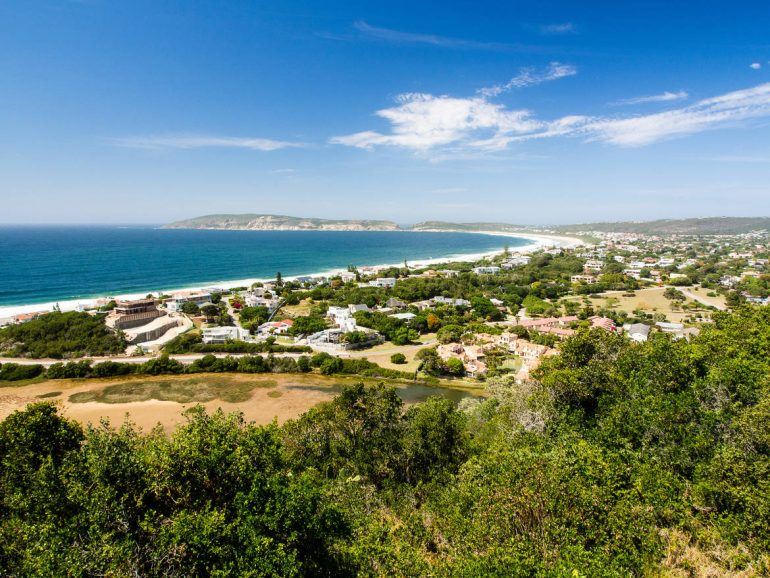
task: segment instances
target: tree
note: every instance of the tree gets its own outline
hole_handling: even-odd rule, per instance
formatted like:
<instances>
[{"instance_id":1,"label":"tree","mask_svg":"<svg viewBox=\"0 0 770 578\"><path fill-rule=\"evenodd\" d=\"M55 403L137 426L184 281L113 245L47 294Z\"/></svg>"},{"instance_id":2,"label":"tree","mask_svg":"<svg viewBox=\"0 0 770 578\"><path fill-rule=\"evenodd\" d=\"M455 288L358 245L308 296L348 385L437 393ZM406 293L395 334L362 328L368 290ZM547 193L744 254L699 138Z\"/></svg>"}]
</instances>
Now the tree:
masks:
<instances>
[{"instance_id":1,"label":"tree","mask_svg":"<svg viewBox=\"0 0 770 578\"><path fill-rule=\"evenodd\" d=\"M297 358L297 367L300 372L305 373L310 372L312 368L309 357L303 355Z\"/></svg>"},{"instance_id":2,"label":"tree","mask_svg":"<svg viewBox=\"0 0 770 578\"><path fill-rule=\"evenodd\" d=\"M391 355L390 359L391 363L396 364L405 364L407 361L405 355L402 353L395 353Z\"/></svg>"},{"instance_id":3,"label":"tree","mask_svg":"<svg viewBox=\"0 0 770 578\"><path fill-rule=\"evenodd\" d=\"M200 311L199 306L195 302L191 301L186 301L181 305L180 310L184 313L188 315L197 315Z\"/></svg>"},{"instance_id":4,"label":"tree","mask_svg":"<svg viewBox=\"0 0 770 578\"><path fill-rule=\"evenodd\" d=\"M672 287L667 287L662 295L667 299L679 302L683 302L686 298L684 294L680 291Z\"/></svg>"},{"instance_id":5,"label":"tree","mask_svg":"<svg viewBox=\"0 0 770 578\"><path fill-rule=\"evenodd\" d=\"M445 372L452 376L461 376L465 374L465 368L463 363L460 359L452 357L446 360L445 365Z\"/></svg>"},{"instance_id":6,"label":"tree","mask_svg":"<svg viewBox=\"0 0 770 578\"><path fill-rule=\"evenodd\" d=\"M417 340L419 338L419 334L415 331L406 326L402 326L395 330L392 337L392 342L396 345L405 345Z\"/></svg>"},{"instance_id":7,"label":"tree","mask_svg":"<svg viewBox=\"0 0 770 578\"><path fill-rule=\"evenodd\" d=\"M465 331L464 327L457 325L447 325L438 330L436 337L439 342L443 344L460 341L462 336Z\"/></svg>"},{"instance_id":8,"label":"tree","mask_svg":"<svg viewBox=\"0 0 770 578\"><path fill-rule=\"evenodd\" d=\"M220 313L220 309L216 305L211 304L205 305L201 308L201 313L205 316L207 320L215 319L215 318L219 317Z\"/></svg>"},{"instance_id":9,"label":"tree","mask_svg":"<svg viewBox=\"0 0 770 578\"><path fill-rule=\"evenodd\" d=\"M489 321L493 321L502 319L503 315L500 311L489 299L479 296L471 298L471 306L476 315L482 319Z\"/></svg>"},{"instance_id":10,"label":"tree","mask_svg":"<svg viewBox=\"0 0 770 578\"><path fill-rule=\"evenodd\" d=\"M304 335L308 335L322 331L327 328L327 322L323 317L315 315L311 315L307 316L298 316L293 319L293 325L289 328L288 333L293 336Z\"/></svg>"}]
</instances>

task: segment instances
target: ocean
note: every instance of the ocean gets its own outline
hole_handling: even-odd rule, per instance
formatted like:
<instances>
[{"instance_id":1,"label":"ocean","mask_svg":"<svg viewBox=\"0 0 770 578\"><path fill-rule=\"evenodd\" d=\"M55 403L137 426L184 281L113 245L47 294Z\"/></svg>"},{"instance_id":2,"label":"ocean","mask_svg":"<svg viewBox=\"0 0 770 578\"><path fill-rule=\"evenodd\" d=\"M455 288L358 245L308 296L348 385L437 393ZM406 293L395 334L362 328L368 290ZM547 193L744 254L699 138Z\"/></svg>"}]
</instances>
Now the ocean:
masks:
<instances>
[{"instance_id":1,"label":"ocean","mask_svg":"<svg viewBox=\"0 0 770 578\"><path fill-rule=\"evenodd\" d=\"M162 229L146 226L1 226L0 231L0 306L46 303L192 287L210 286L241 279L272 279L278 271L285 277L314 274L356 266L390 264L480 254L500 249L506 245L512 248L532 244L528 239L465 233L309 231L233 231Z\"/></svg>"}]
</instances>

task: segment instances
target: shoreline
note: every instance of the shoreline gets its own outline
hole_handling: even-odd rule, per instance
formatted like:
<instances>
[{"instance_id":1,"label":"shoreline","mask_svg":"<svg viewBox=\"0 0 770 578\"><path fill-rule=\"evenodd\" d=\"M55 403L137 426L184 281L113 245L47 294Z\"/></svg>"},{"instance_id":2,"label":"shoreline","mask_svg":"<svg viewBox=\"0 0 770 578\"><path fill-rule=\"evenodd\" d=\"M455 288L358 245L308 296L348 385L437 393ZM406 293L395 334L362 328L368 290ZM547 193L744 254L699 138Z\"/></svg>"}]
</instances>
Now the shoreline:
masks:
<instances>
[{"instance_id":1,"label":"shoreline","mask_svg":"<svg viewBox=\"0 0 770 578\"><path fill-rule=\"evenodd\" d=\"M94 306L97 301L104 299L136 299L145 297L149 293L154 293L158 291L149 291L109 295L103 294L91 297L38 303L0 306L0 319L22 314L51 312L58 304L61 311L73 311ZM532 243L510 249L510 253L530 253L542 248L551 247L573 248L585 243L577 238L559 235L544 235L532 233L525 233L493 231L443 231L424 231L427 232L468 233L502 237L518 238L532 241ZM451 255L444 257L406 260L410 267L419 268L446 263L482 260L498 254L504 249L500 248L482 253L467 253ZM164 294L182 291L195 291L210 287L229 289L250 285L257 282L269 282L274 278L247 278L249 279L222 280L181 287L161 289ZM337 268L324 271L305 273L283 277L288 281L301 277L331 276L345 272L346 268ZM404 263L360 265L360 268L368 268L381 269L400 266Z\"/></svg>"}]
</instances>

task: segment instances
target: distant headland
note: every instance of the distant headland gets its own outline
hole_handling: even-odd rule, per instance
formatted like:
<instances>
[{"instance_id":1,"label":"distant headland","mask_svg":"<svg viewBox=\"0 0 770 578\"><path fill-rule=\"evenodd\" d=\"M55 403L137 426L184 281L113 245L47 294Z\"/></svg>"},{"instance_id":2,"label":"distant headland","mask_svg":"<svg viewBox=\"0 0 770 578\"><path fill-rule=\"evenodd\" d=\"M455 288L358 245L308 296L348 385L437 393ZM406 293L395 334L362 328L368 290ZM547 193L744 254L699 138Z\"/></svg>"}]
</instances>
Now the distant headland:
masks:
<instances>
[{"instance_id":1,"label":"distant headland","mask_svg":"<svg viewBox=\"0 0 770 578\"><path fill-rule=\"evenodd\" d=\"M501 232L514 233L519 232L569 234L584 232L619 232L653 234L739 234L757 230L770 230L770 217L717 217L639 221L591 223L568 225L554 225L530 226L496 222L457 223L442 221L425 221L409 226L402 226L390 220L357 220L312 218L265 214L214 214L173 222L162 227L169 229L261 230L365 231Z\"/></svg>"}]
</instances>

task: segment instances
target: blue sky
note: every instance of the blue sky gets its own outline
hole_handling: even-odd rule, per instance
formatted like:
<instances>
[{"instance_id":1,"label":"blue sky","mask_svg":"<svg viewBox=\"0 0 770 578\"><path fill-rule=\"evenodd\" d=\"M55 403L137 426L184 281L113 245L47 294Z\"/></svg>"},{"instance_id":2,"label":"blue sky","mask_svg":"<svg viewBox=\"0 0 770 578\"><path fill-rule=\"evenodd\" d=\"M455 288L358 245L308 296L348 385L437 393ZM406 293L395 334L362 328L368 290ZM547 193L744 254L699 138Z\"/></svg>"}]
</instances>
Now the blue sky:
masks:
<instances>
[{"instance_id":1,"label":"blue sky","mask_svg":"<svg viewBox=\"0 0 770 578\"><path fill-rule=\"evenodd\" d=\"M274 2L63 0L0 1L0 223L158 223L210 213L249 212L349 218L384 218L407 224L428 219L464 221L489 220L531 224L721 215L770 216L770 11L766 2L575 1L437 2Z\"/></svg>"}]
</instances>

